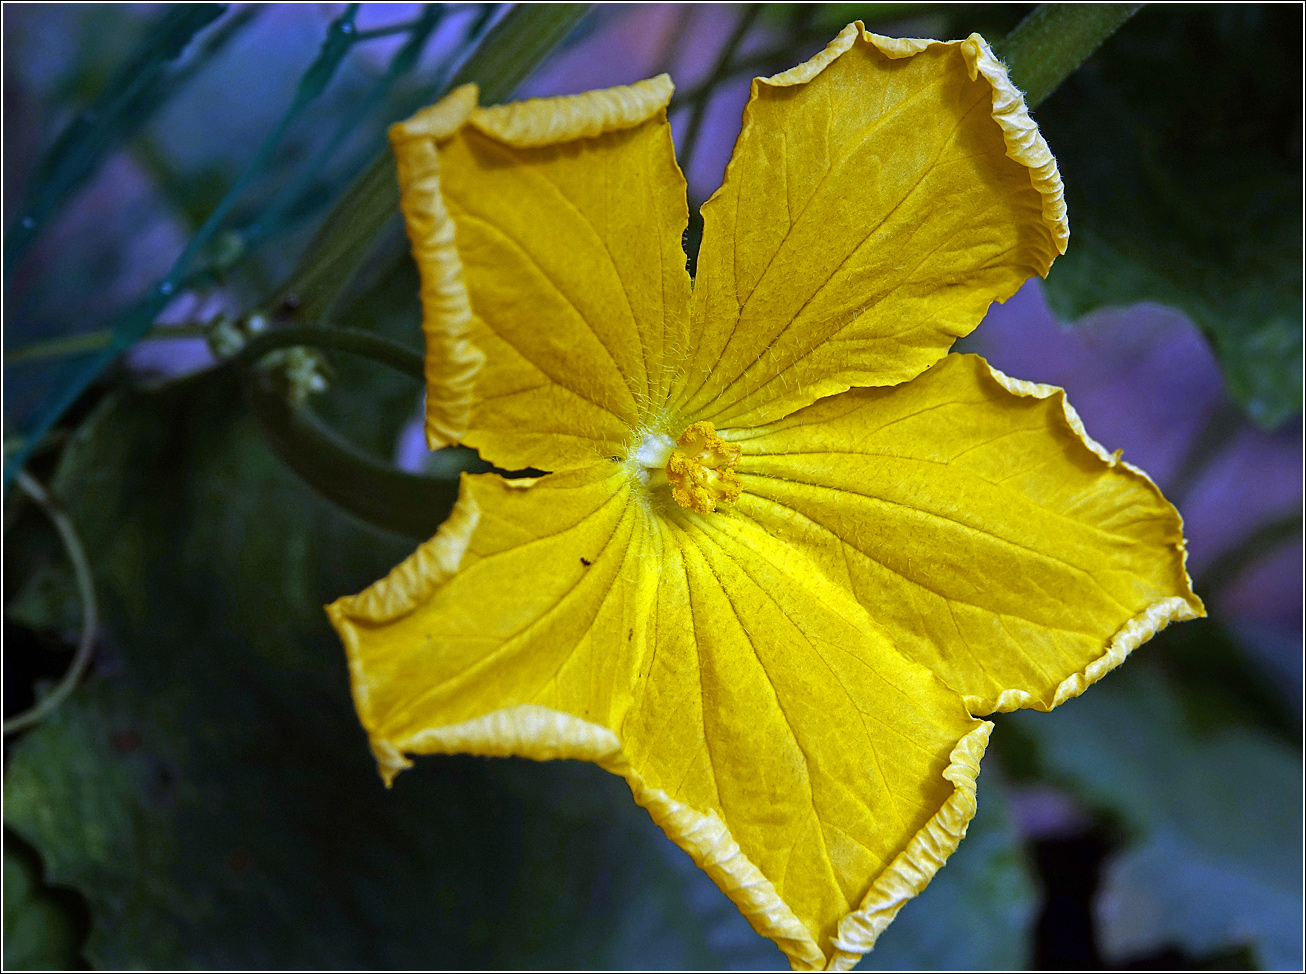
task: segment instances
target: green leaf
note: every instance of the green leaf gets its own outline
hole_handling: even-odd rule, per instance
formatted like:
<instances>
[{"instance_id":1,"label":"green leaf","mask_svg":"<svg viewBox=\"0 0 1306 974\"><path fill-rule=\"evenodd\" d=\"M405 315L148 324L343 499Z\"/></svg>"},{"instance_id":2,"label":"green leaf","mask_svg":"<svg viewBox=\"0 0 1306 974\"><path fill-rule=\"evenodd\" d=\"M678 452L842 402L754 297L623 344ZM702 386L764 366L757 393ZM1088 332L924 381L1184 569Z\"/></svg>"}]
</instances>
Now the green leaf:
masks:
<instances>
[{"instance_id":1,"label":"green leaf","mask_svg":"<svg viewBox=\"0 0 1306 974\"><path fill-rule=\"evenodd\" d=\"M1056 262L1045 284L1050 305L1064 319L1073 320L1101 307L1153 300L1183 310L1203 330L1218 357L1232 397L1262 426L1274 427L1302 409L1300 15L1295 8L1258 5L1179 7L1156 5L1135 17L1037 111L1040 126L1055 154L1065 183L1072 237L1068 253Z\"/></svg>"},{"instance_id":2,"label":"green leaf","mask_svg":"<svg viewBox=\"0 0 1306 974\"><path fill-rule=\"evenodd\" d=\"M382 786L350 700L344 655L320 605L369 584L410 551L411 543L344 516L309 491L268 452L241 401L233 370L222 370L153 392L107 399L68 446L55 482L96 566L106 622L100 670L48 720L20 739L6 766L5 822L41 853L52 880L84 892L93 913L86 957L105 968L246 968L713 967L737 961L695 909L681 863L698 873L633 803L624 782L595 768L460 758L428 759L388 791ZM738 928L743 919L712 889Z\"/></svg>"},{"instance_id":3,"label":"green leaf","mask_svg":"<svg viewBox=\"0 0 1306 974\"><path fill-rule=\"evenodd\" d=\"M980 777L977 813L959 847L921 895L905 906L858 968L865 970L1019 970L1028 967L1037 902L1034 880L996 771L986 767Z\"/></svg>"},{"instance_id":4,"label":"green leaf","mask_svg":"<svg viewBox=\"0 0 1306 974\"><path fill-rule=\"evenodd\" d=\"M75 633L80 622L81 608L78 599L76 581L71 567L65 564L45 563L22 586L17 595L5 607L6 616L12 621L35 630L61 630Z\"/></svg>"},{"instance_id":5,"label":"green leaf","mask_svg":"<svg viewBox=\"0 0 1306 974\"><path fill-rule=\"evenodd\" d=\"M3 962L5 970L56 970L74 967L77 961L76 931L72 920L42 888L35 863L6 836L3 852Z\"/></svg>"},{"instance_id":6,"label":"green leaf","mask_svg":"<svg viewBox=\"0 0 1306 974\"><path fill-rule=\"evenodd\" d=\"M1249 944L1264 967L1294 969L1301 966L1302 905L1300 865L1302 853L1301 754L1258 732L1230 725L1200 734L1186 722L1182 707L1166 683L1138 664L1131 664L1050 715L1018 713L1007 718L1035 741L1042 765L1089 803L1121 823L1132 840L1107 864L1095 908L1103 951L1114 961L1177 946L1197 956Z\"/></svg>"},{"instance_id":7,"label":"green leaf","mask_svg":"<svg viewBox=\"0 0 1306 974\"><path fill-rule=\"evenodd\" d=\"M1115 858L1105 868L1094 910L1105 956L1116 959L1154 954L1176 944L1193 956L1208 956L1226 951L1231 944L1254 943L1260 968L1268 970L1292 970L1302 965L1301 916L1284 907L1291 891L1286 883L1272 881L1238 862L1194 845L1190 838L1165 827Z\"/></svg>"}]
</instances>

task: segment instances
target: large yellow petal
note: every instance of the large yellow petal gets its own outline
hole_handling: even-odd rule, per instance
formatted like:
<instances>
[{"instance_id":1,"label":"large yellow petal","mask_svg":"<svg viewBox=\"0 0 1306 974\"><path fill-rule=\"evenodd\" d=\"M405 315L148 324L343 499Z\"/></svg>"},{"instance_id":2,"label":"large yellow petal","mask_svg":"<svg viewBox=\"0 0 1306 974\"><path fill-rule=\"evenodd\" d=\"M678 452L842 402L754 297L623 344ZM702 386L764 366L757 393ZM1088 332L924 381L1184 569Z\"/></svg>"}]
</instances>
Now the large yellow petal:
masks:
<instances>
[{"instance_id":1,"label":"large yellow petal","mask_svg":"<svg viewBox=\"0 0 1306 974\"><path fill-rule=\"evenodd\" d=\"M796 969L847 968L857 961L906 901L921 891L964 834L975 807L974 780L990 727L967 716L961 700L924 669L905 660L842 588L827 583L805 558L739 519L720 514L695 515L678 509L662 521L662 568L650 626L653 654L641 667L636 702L621 732L625 772L637 799L733 899L757 931L777 941Z\"/></svg>"},{"instance_id":2,"label":"large yellow petal","mask_svg":"<svg viewBox=\"0 0 1306 974\"><path fill-rule=\"evenodd\" d=\"M771 78L755 80L739 140L722 186L704 207L705 230L693 295L694 347L676 405L679 416L742 428L777 419L818 399L855 386L893 385L921 373L978 324L992 300L1006 300L1029 276L1045 274L1068 238L1061 184L1053 159L1002 66L977 34L958 42L892 40L867 33L854 23L811 61Z\"/></svg>"},{"instance_id":3,"label":"large yellow petal","mask_svg":"<svg viewBox=\"0 0 1306 974\"><path fill-rule=\"evenodd\" d=\"M846 591L826 581L802 556L729 514L693 516L613 464L528 483L467 476L458 506L442 531L383 581L328 608L348 652L356 705L386 780L408 765L407 753L458 753L592 760L627 779L637 800L728 894L760 932L775 939L797 968L851 965L954 850L975 810L975 778L990 726L968 716L960 698L926 670L900 656Z\"/></svg>"},{"instance_id":4,"label":"large yellow petal","mask_svg":"<svg viewBox=\"0 0 1306 974\"><path fill-rule=\"evenodd\" d=\"M327 609L347 649L357 710L387 778L408 765L401 754L467 750L453 728L515 707L547 708L609 729L618 726L628 706L646 636L641 623L656 582L643 562L651 523L639 505L631 503L631 483L618 465L612 463L532 481L506 481L494 475L465 476L456 509L439 533L386 577L358 595L339 599ZM470 749L475 753L523 753L529 757L587 756L537 749L525 751Z\"/></svg>"},{"instance_id":5,"label":"large yellow petal","mask_svg":"<svg viewBox=\"0 0 1306 974\"><path fill-rule=\"evenodd\" d=\"M964 697L973 714L1030 707L1045 711L1077 695L1165 624L1204 613L1186 575L1182 520L1147 476L1090 440L1059 389L1009 379L975 356L951 355L913 381L891 389L853 390L818 403L766 428L721 434L741 446L739 512L811 557L831 579L848 587L904 653L927 666Z\"/></svg>"},{"instance_id":6,"label":"large yellow petal","mask_svg":"<svg viewBox=\"0 0 1306 974\"><path fill-rule=\"evenodd\" d=\"M502 467L568 469L624 452L632 433L665 403L671 380L670 356L683 350L688 320L689 284L680 240L687 220L683 177L677 167L665 110L673 87L665 75L633 86L477 109L475 87L467 86L390 131L399 164L402 206L421 278L427 353L427 435L432 447L464 441Z\"/></svg>"}]
</instances>

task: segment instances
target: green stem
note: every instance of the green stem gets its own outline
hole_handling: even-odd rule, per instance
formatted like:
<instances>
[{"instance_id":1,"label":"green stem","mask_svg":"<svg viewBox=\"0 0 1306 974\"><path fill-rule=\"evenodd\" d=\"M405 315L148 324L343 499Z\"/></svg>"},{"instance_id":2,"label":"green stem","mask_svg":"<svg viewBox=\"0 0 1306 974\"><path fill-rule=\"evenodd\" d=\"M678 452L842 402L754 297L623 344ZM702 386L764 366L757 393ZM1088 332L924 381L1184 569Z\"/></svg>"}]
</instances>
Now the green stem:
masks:
<instances>
[{"instance_id":1,"label":"green stem","mask_svg":"<svg viewBox=\"0 0 1306 974\"><path fill-rule=\"evenodd\" d=\"M445 9L438 5L428 5L422 16L406 27L411 37L394 57L386 72L354 106L332 136L301 169L299 176L280 191L259 217L241 233L244 250L256 246L279 227L286 213L298 204L341 146L364 121L400 77L415 65L431 33L440 25ZM364 32L356 35L356 40L363 40L368 35Z\"/></svg>"},{"instance_id":2,"label":"green stem","mask_svg":"<svg viewBox=\"0 0 1306 974\"><path fill-rule=\"evenodd\" d=\"M307 407L292 407L281 394L262 385L255 376L245 383L247 399L269 446L301 479L323 497L366 522L409 537L423 540L432 536L449 513L458 493L458 480L427 477L403 472L366 456L319 421Z\"/></svg>"},{"instance_id":3,"label":"green stem","mask_svg":"<svg viewBox=\"0 0 1306 974\"><path fill-rule=\"evenodd\" d=\"M351 329L311 327L306 326L282 328L256 335L237 355L237 359L248 365L254 364L265 354L279 348L302 346L333 349L373 359L413 378L419 382L425 382L425 376L422 356L406 347L370 333Z\"/></svg>"},{"instance_id":4,"label":"green stem","mask_svg":"<svg viewBox=\"0 0 1306 974\"><path fill-rule=\"evenodd\" d=\"M17 483L50 517L65 547L74 568L82 603L83 616L81 633L73 661L55 688L30 708L3 723L3 734L6 736L38 723L59 707L76 686L90 663L98 624L98 608L92 571L76 529L67 515L53 500L42 486L23 470L19 470L16 477Z\"/></svg>"},{"instance_id":5,"label":"green stem","mask_svg":"<svg viewBox=\"0 0 1306 974\"><path fill-rule=\"evenodd\" d=\"M113 330L103 329L92 332L65 336L47 341L34 343L4 351L4 363L6 367L15 364L49 358L80 354L105 348L112 342Z\"/></svg>"},{"instance_id":6,"label":"green stem","mask_svg":"<svg viewBox=\"0 0 1306 974\"><path fill-rule=\"evenodd\" d=\"M76 197L76 191L94 173L107 155L134 135L180 86L168 82L168 69L200 31L225 12L225 4L181 4L168 9L152 24L134 53L107 83L99 100L69 124L36 168L36 179L18 218L5 235L3 280L7 289L13 268L67 201Z\"/></svg>"},{"instance_id":7,"label":"green stem","mask_svg":"<svg viewBox=\"0 0 1306 974\"><path fill-rule=\"evenodd\" d=\"M245 190L262 171L285 134L310 102L322 92L356 39L353 32L353 23L360 5L355 3L348 6L343 14L332 23L318 56L299 81L294 100L275 128L264 140L252 159L183 251L177 262L178 267L187 268L220 227Z\"/></svg>"},{"instance_id":8,"label":"green stem","mask_svg":"<svg viewBox=\"0 0 1306 974\"><path fill-rule=\"evenodd\" d=\"M246 371L244 384L247 400L271 449L309 486L326 499L364 521L412 538L425 539L433 535L456 501L458 480L428 477L399 471L366 455L325 425L305 406L294 406L261 376L247 372L264 354L282 347L305 346L333 349L371 358L424 382L422 356L400 345L367 332L346 329L311 327L287 327L256 336L233 360Z\"/></svg>"},{"instance_id":9,"label":"green stem","mask_svg":"<svg viewBox=\"0 0 1306 974\"><path fill-rule=\"evenodd\" d=\"M398 24L361 31L356 34L356 40L360 42L393 35L411 32L422 25L422 17L414 20Z\"/></svg>"},{"instance_id":10,"label":"green stem","mask_svg":"<svg viewBox=\"0 0 1306 974\"><path fill-rule=\"evenodd\" d=\"M1026 103L1031 109L1040 104L1112 34L1144 4L1084 3L1045 3L1036 8L1002 41L994 45L994 53L1007 64L1010 79L1025 93Z\"/></svg>"},{"instance_id":11,"label":"green stem","mask_svg":"<svg viewBox=\"0 0 1306 974\"><path fill-rule=\"evenodd\" d=\"M96 331L67 336L31 344L4 351L4 366L43 359L81 354L105 348L112 343L113 332L110 328ZM145 337L151 339L174 339L204 337L206 331L200 326L165 326L154 327Z\"/></svg>"},{"instance_id":12,"label":"green stem","mask_svg":"<svg viewBox=\"0 0 1306 974\"><path fill-rule=\"evenodd\" d=\"M496 104L509 98L534 70L571 31L593 5L588 3L561 3L557 4L516 4L494 28L486 40L460 68L450 84L450 89L473 81L480 85L481 105Z\"/></svg>"}]
</instances>

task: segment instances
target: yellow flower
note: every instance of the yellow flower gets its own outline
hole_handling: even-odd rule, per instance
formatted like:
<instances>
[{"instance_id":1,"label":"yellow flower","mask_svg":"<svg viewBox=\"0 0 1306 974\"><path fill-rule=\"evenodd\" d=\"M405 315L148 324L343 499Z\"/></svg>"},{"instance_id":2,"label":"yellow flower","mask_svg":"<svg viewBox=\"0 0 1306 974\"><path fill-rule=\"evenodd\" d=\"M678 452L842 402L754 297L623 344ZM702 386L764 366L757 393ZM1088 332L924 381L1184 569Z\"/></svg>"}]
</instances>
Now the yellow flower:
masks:
<instances>
[{"instance_id":1,"label":"yellow flower","mask_svg":"<svg viewBox=\"0 0 1306 974\"><path fill-rule=\"evenodd\" d=\"M1015 90L979 35L954 43L880 38L853 24L810 62L755 84L724 185L707 204L697 276L691 287L680 242L688 210L665 111L672 89L667 76L611 90L481 109L471 85L393 128L404 214L422 279L430 445L468 444L501 468L551 471L532 481L465 475L456 508L440 532L379 583L328 608L348 652L357 709L387 783L416 754L456 752L590 760L627 779L635 798L799 969L851 966L956 847L975 811L975 776L992 725L972 716L1030 706L1044 711L1081 692L1166 623L1203 613L1186 577L1180 517L1146 476L1090 440L1060 390L1011 379L948 346L1064 249L1068 234L1057 166Z\"/></svg>"}]
</instances>

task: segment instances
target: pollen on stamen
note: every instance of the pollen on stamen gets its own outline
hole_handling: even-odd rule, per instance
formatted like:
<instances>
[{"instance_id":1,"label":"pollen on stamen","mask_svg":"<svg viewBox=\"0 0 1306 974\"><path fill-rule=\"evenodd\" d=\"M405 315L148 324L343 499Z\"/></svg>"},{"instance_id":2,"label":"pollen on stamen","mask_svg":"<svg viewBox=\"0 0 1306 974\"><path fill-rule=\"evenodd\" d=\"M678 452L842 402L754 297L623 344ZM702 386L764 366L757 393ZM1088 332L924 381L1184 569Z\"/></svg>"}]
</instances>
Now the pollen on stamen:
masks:
<instances>
[{"instance_id":1,"label":"pollen on stamen","mask_svg":"<svg viewBox=\"0 0 1306 974\"><path fill-rule=\"evenodd\" d=\"M740 448L723 440L710 422L699 422L688 427L677 441L676 448L667 459L666 469L674 500L682 507L701 513L713 512L720 500L733 501L739 497L742 487L735 470L741 454Z\"/></svg>"}]
</instances>

